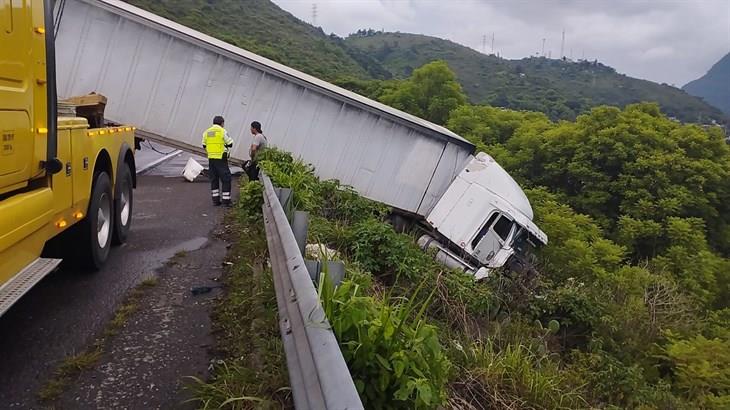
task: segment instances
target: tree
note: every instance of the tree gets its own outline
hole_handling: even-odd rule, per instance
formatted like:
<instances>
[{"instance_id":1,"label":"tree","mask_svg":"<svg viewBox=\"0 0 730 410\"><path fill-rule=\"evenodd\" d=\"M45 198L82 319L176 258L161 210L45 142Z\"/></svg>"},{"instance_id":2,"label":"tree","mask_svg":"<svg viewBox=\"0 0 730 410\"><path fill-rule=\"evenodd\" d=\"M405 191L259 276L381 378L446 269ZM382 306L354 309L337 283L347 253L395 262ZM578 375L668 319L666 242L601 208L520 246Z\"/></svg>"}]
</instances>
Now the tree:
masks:
<instances>
[{"instance_id":1,"label":"tree","mask_svg":"<svg viewBox=\"0 0 730 410\"><path fill-rule=\"evenodd\" d=\"M445 124L452 110L466 103L467 98L457 80L455 75L444 61L434 61L415 70L410 78L403 82L400 86L385 94L381 98L381 102L441 125Z\"/></svg>"}]
</instances>

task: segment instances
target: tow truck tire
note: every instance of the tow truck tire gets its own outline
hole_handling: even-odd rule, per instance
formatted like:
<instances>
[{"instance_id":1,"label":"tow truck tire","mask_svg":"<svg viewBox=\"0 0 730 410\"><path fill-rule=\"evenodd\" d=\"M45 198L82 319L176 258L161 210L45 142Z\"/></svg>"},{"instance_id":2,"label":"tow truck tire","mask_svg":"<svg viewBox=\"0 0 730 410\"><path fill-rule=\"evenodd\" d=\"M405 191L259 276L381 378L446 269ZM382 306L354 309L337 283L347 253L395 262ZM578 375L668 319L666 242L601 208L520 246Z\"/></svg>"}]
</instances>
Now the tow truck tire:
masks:
<instances>
[{"instance_id":1,"label":"tow truck tire","mask_svg":"<svg viewBox=\"0 0 730 410\"><path fill-rule=\"evenodd\" d=\"M104 264L108 258L112 240L112 235L114 228L114 207L111 184L109 176L106 172L101 172L96 175L95 180L92 186L92 191L87 216L81 224L80 228L85 242L83 250L84 251L83 260L84 264L93 270L99 270Z\"/></svg>"},{"instance_id":2,"label":"tow truck tire","mask_svg":"<svg viewBox=\"0 0 730 410\"><path fill-rule=\"evenodd\" d=\"M117 182L115 187L114 204L114 219L113 244L117 245L125 243L132 223L133 197L133 181L131 172L129 167L125 165L121 167L120 172L117 177Z\"/></svg>"}]
</instances>

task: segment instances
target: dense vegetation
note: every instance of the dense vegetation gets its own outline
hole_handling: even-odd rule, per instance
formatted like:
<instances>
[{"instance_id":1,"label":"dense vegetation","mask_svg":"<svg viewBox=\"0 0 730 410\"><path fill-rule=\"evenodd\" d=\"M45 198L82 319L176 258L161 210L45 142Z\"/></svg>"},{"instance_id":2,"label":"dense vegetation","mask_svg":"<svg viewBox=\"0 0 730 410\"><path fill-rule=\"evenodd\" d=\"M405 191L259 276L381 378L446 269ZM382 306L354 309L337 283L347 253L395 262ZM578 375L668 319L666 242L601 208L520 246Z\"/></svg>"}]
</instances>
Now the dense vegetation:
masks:
<instances>
[{"instance_id":1,"label":"dense vegetation","mask_svg":"<svg viewBox=\"0 0 730 410\"><path fill-rule=\"evenodd\" d=\"M277 184L294 188L296 207L312 212L310 240L338 251L349 267L345 283L336 288L320 283L323 302L367 408L501 408L563 408L722 409L730 407L730 213L730 150L720 129L680 124L665 117L654 104L636 104L625 108L599 107L571 122L552 122L543 114L463 104L452 110L446 124L495 156L526 188L539 224L549 236L551 243L539 252L538 277L513 276L505 272L478 283L458 272L448 272L415 246L413 237L397 233L384 220L387 210L332 181L318 181L312 168L279 151L268 151L262 165ZM453 75L444 64L435 63L417 70L400 91L394 82L389 89L405 101L427 88L454 98ZM259 202L243 209L256 213ZM257 184L248 184L243 191L255 190ZM446 85L434 88L434 77Z\"/></svg>"},{"instance_id":2,"label":"dense vegetation","mask_svg":"<svg viewBox=\"0 0 730 410\"><path fill-rule=\"evenodd\" d=\"M728 53L715 64L704 76L685 85L683 89L688 93L695 96L700 97L707 102L720 109L727 115L730 116L730 53Z\"/></svg>"},{"instance_id":3,"label":"dense vegetation","mask_svg":"<svg viewBox=\"0 0 730 410\"><path fill-rule=\"evenodd\" d=\"M420 35L362 30L346 39L330 35L298 19L267 0L124 0L167 18L286 65L349 88L355 80L383 80L408 77L415 68L434 60L445 60L458 75L458 79L472 102L522 110L545 112L551 119L573 119L593 107L604 104L620 106L643 101L658 102L664 113L687 122L708 123L714 119L722 123L727 120L720 111L674 87L631 78L617 73L611 68L597 62L573 62L542 58L528 58L520 60L508 60L486 55L446 40Z\"/></svg>"}]
</instances>

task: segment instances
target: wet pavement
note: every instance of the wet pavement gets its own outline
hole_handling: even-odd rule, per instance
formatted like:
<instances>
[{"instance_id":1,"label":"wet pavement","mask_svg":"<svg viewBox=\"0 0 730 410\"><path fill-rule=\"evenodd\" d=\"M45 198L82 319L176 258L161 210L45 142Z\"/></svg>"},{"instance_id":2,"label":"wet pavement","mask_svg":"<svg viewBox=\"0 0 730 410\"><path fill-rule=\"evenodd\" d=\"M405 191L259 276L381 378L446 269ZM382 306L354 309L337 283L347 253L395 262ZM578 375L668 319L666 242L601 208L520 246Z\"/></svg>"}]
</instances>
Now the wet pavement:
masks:
<instances>
[{"instance_id":1,"label":"wet pavement","mask_svg":"<svg viewBox=\"0 0 730 410\"><path fill-rule=\"evenodd\" d=\"M57 409L193 409L198 406L188 400L194 395L188 387L195 384L192 378L207 380L210 354L214 342L211 332L210 314L217 296L221 292L218 280L223 272L222 261L227 252L225 243L214 233L198 250L178 254L159 271L156 284L150 288L146 287L146 295L137 304L139 310L129 318L117 335L106 340L101 359L89 370L81 373L53 405ZM208 287L210 292L195 295L190 289Z\"/></svg>"},{"instance_id":2,"label":"wet pavement","mask_svg":"<svg viewBox=\"0 0 730 410\"><path fill-rule=\"evenodd\" d=\"M210 203L208 182L204 178L193 183L186 182L179 175L189 155L183 154L174 157L158 169L138 177L138 185L135 191L132 227L126 244L113 248L108 261L102 270L92 273L64 268L50 275L28 293L0 319L0 408L41 408L36 399L37 393L65 357L82 352L100 335L129 290L144 280L165 273L166 262L174 256L209 248L221 255L220 244L211 246L211 233L220 223L223 213L222 208L213 208ZM138 167L144 162L160 158L161 154L150 154L143 151L137 156Z\"/></svg>"}]
</instances>

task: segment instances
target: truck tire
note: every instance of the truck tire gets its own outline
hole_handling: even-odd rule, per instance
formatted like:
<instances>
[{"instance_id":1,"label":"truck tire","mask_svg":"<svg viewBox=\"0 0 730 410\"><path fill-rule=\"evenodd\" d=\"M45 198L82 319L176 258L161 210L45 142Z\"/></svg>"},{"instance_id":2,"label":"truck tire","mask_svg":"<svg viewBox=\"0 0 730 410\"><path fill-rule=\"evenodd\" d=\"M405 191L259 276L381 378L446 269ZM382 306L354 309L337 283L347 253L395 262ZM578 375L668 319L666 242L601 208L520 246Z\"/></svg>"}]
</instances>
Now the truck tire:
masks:
<instances>
[{"instance_id":1,"label":"truck tire","mask_svg":"<svg viewBox=\"0 0 730 410\"><path fill-rule=\"evenodd\" d=\"M125 243L132 223L133 197L133 181L131 172L129 166L123 165L117 177L117 182L115 187L114 204L114 219L113 242L116 245Z\"/></svg>"},{"instance_id":2,"label":"truck tire","mask_svg":"<svg viewBox=\"0 0 730 410\"><path fill-rule=\"evenodd\" d=\"M404 216L399 214L394 213L389 216L391 224L396 232L401 233L407 233L412 227L411 221Z\"/></svg>"},{"instance_id":3,"label":"truck tire","mask_svg":"<svg viewBox=\"0 0 730 410\"><path fill-rule=\"evenodd\" d=\"M114 229L114 224L112 190L109 175L105 172L101 172L96 175L95 180L92 186L92 190L87 217L79 224L80 232L83 236L82 260L86 266L93 270L99 270L107 260L112 242L112 233Z\"/></svg>"}]
</instances>

